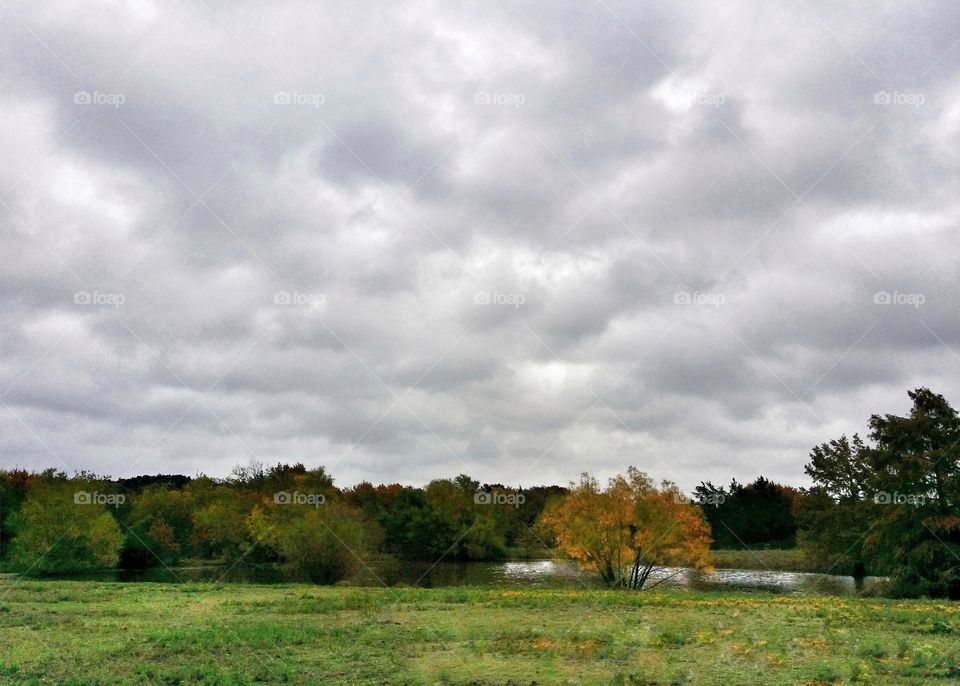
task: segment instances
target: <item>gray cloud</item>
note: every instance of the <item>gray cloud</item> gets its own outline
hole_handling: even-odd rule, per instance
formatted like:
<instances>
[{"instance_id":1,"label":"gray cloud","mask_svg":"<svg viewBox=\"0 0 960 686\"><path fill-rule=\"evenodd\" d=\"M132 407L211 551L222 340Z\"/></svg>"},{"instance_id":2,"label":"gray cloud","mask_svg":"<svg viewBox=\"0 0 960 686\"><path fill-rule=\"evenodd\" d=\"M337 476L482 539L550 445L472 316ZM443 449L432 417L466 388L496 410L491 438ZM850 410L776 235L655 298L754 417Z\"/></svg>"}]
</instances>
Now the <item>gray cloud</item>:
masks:
<instances>
[{"instance_id":1,"label":"gray cloud","mask_svg":"<svg viewBox=\"0 0 960 686\"><path fill-rule=\"evenodd\" d=\"M797 483L812 444L864 428L870 412L904 410L906 388L921 384L960 398L955 184L960 166L960 83L954 73L956 6L938 2L915 8L797 4L556 3L549 5L373 5L135 2L94 5L64 0L53 5L9 1L0 11L0 146L0 462L4 466L86 468L116 475L163 471L222 475L248 459L328 464L341 484L362 480L415 482L466 471L487 482L565 482L586 468L604 478L633 464L689 488L701 479L771 477Z\"/></svg>"}]
</instances>

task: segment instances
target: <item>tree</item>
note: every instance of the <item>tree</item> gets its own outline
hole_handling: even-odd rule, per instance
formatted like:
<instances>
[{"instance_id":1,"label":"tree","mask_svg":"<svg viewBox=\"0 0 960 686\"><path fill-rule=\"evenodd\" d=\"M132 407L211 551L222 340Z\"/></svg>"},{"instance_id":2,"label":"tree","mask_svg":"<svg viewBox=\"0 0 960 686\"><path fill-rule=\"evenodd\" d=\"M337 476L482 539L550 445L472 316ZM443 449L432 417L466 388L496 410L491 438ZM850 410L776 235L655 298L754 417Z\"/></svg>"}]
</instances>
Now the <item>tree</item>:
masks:
<instances>
[{"instance_id":1,"label":"tree","mask_svg":"<svg viewBox=\"0 0 960 686\"><path fill-rule=\"evenodd\" d=\"M498 505L475 497L480 489L479 482L462 473L454 479L438 479L430 482L425 489L425 499L440 523L439 529L446 534L439 554L455 559L474 560L497 559L503 557L506 549L506 537L509 526L507 510L508 505Z\"/></svg>"},{"instance_id":2,"label":"tree","mask_svg":"<svg viewBox=\"0 0 960 686\"><path fill-rule=\"evenodd\" d=\"M118 483L123 491L127 493L138 493L150 487L160 487L175 490L181 490L192 481L191 477L183 475L175 474L168 475L164 474L159 474L155 475L142 475L130 478L118 479Z\"/></svg>"},{"instance_id":3,"label":"tree","mask_svg":"<svg viewBox=\"0 0 960 686\"><path fill-rule=\"evenodd\" d=\"M595 570L610 585L622 588L643 589L653 570L663 566L690 566L702 569L709 568L710 530L700 509L688 501L674 484L664 481L658 489L646 474L630 466L626 476L615 476L604 490L594 478L584 472L578 485L574 483L565 497L548 505L539 523L552 532L560 549L587 567Z\"/></svg>"},{"instance_id":4,"label":"tree","mask_svg":"<svg viewBox=\"0 0 960 686\"><path fill-rule=\"evenodd\" d=\"M126 541L123 553L124 567L145 567L174 564L182 557L191 553L190 544L193 532L193 513L195 505L189 494L182 491L153 486L147 488L139 495L133 495L130 513L127 520Z\"/></svg>"},{"instance_id":5,"label":"tree","mask_svg":"<svg viewBox=\"0 0 960 686\"><path fill-rule=\"evenodd\" d=\"M760 544L779 547L790 547L794 546L797 527L794 515L794 506L800 495L795 489L772 482L762 476L745 486L732 479L729 488L718 487L709 482L702 482L695 490L695 499L702 508L711 528L714 539L713 548L736 548Z\"/></svg>"},{"instance_id":6,"label":"tree","mask_svg":"<svg viewBox=\"0 0 960 686\"><path fill-rule=\"evenodd\" d=\"M192 514L193 533L192 546L201 558L233 561L241 558L245 561L254 562L247 554L253 544L247 525L248 518L254 507L262 500L258 496L241 492L228 486L214 484L208 488L195 481L188 490L194 496L195 508Z\"/></svg>"},{"instance_id":7,"label":"tree","mask_svg":"<svg viewBox=\"0 0 960 686\"><path fill-rule=\"evenodd\" d=\"M286 571L293 578L318 583L330 584L343 579L376 546L376 542L368 538L359 512L334 503L318 505L265 503L254 508L249 520L250 533L260 544L269 546L276 552Z\"/></svg>"},{"instance_id":8,"label":"tree","mask_svg":"<svg viewBox=\"0 0 960 686\"><path fill-rule=\"evenodd\" d=\"M310 469L301 463L290 465L279 463L267 471L262 477L262 483L259 488L261 492L271 495L283 491L301 491L315 493L320 493L330 496L335 491L333 479L328 475L324 467L320 466Z\"/></svg>"},{"instance_id":9,"label":"tree","mask_svg":"<svg viewBox=\"0 0 960 686\"><path fill-rule=\"evenodd\" d=\"M14 519L30 489L38 477L34 474L21 469L13 470L0 470L0 559L6 559L14 534Z\"/></svg>"},{"instance_id":10,"label":"tree","mask_svg":"<svg viewBox=\"0 0 960 686\"><path fill-rule=\"evenodd\" d=\"M41 574L111 568L116 566L123 543L123 536L116 521L104 505L99 504L89 496L97 491L89 482L48 481L34 485L14 519L15 539L12 546L10 560L13 567L26 573Z\"/></svg>"},{"instance_id":11,"label":"tree","mask_svg":"<svg viewBox=\"0 0 960 686\"><path fill-rule=\"evenodd\" d=\"M871 448L855 433L852 441L845 436L814 447L805 471L815 483L798 509L798 518L802 530L797 538L806 558L817 568L862 578L871 572L886 572L865 546L865 540L876 517L876 508L872 496L874 488L872 481Z\"/></svg>"},{"instance_id":12,"label":"tree","mask_svg":"<svg viewBox=\"0 0 960 686\"><path fill-rule=\"evenodd\" d=\"M806 471L816 483L805 520L805 546L815 555L833 554L862 573L868 569L891 575L893 595L960 598L960 418L944 397L923 387L907 393L913 402L909 416L873 415L869 421L871 446L855 437L851 444L844 438L814 448Z\"/></svg>"},{"instance_id":13,"label":"tree","mask_svg":"<svg viewBox=\"0 0 960 686\"><path fill-rule=\"evenodd\" d=\"M511 532L508 542L512 545L521 545L533 549L551 549L556 545L550 532L542 530L537 531L536 524L542 513L549 502L560 499L567 494L567 488L560 486L551 486L538 486L522 489L523 503L517 508L514 523L515 530Z\"/></svg>"},{"instance_id":14,"label":"tree","mask_svg":"<svg viewBox=\"0 0 960 686\"><path fill-rule=\"evenodd\" d=\"M839 439L814 447L810 454L810 461L805 467L805 471L812 480L839 502L860 502L870 495L872 469L870 464L868 448L858 434L854 434L852 442L844 435Z\"/></svg>"},{"instance_id":15,"label":"tree","mask_svg":"<svg viewBox=\"0 0 960 686\"><path fill-rule=\"evenodd\" d=\"M403 558L412 559L436 559L446 551L455 539L445 520L430 505L423 490L407 486L400 491L378 518L384 529L387 551Z\"/></svg>"},{"instance_id":16,"label":"tree","mask_svg":"<svg viewBox=\"0 0 960 686\"><path fill-rule=\"evenodd\" d=\"M909 393L913 406L908 416L875 415L870 418L871 437L877 446L871 452L876 490L874 497L879 509L873 532L868 533L866 545L882 563L893 569L893 592L897 595L921 595L960 599L960 418L944 397L925 388L920 388Z\"/></svg>"}]
</instances>

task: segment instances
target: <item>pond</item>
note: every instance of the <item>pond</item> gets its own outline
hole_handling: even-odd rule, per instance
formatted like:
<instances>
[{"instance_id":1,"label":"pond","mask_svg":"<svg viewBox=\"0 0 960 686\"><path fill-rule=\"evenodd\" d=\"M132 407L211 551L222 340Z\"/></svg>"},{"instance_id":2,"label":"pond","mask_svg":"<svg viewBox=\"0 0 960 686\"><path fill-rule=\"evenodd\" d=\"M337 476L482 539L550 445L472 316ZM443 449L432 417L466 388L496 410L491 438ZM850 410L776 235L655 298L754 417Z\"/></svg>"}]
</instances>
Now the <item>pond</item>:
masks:
<instances>
[{"instance_id":1,"label":"pond","mask_svg":"<svg viewBox=\"0 0 960 686\"><path fill-rule=\"evenodd\" d=\"M577 589L603 588L602 584L596 576L580 569L573 561L541 559L488 562L442 562L434 564L423 562L372 561L345 582L357 586L408 585L428 587L484 586ZM659 582L662 586L701 591L769 592L778 594L843 596L858 593L854 577L810 573L732 569L719 569L709 575L691 569L665 568L653 572L647 586ZM194 582L209 581L271 583L289 581L279 568L271 566L235 567L202 566L198 567L158 568L143 570L113 570L60 578L131 582ZM867 588L880 579L869 577L864 581Z\"/></svg>"}]
</instances>

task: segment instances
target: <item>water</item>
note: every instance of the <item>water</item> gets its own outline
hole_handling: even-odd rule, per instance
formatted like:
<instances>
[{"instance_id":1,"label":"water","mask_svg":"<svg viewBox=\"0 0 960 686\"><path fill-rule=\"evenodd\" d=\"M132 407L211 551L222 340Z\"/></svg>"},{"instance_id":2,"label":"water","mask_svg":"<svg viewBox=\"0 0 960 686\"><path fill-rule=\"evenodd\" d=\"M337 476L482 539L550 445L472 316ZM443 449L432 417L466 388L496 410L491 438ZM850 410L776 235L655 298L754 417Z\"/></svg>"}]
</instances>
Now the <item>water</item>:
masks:
<instances>
[{"instance_id":1,"label":"water","mask_svg":"<svg viewBox=\"0 0 960 686\"><path fill-rule=\"evenodd\" d=\"M412 562L375 561L357 571L346 583L353 585L375 586L400 584L428 587L478 586L576 589L581 588L603 588L602 582L592 573L582 570L571 560L533 560L489 562L441 562L436 564ZM853 577L809 573L731 569L720 569L708 575L691 569L666 568L654 571L647 586L660 582L660 586L702 591L767 592L781 594L847 596L858 592ZM129 582L229 582L274 583L289 581L277 567L226 567L205 566L168 569L122 570L89 573L69 578ZM868 577L864 583L868 587L878 579Z\"/></svg>"}]
</instances>

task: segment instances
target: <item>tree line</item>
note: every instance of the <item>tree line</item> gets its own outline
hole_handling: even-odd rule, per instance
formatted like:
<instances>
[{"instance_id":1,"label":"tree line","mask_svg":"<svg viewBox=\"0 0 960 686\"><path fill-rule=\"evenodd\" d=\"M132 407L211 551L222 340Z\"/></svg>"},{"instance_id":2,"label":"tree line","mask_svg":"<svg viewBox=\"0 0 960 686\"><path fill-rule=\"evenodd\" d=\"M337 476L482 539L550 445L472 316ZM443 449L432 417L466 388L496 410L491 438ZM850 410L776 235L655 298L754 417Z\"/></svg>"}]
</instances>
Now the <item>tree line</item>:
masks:
<instances>
[{"instance_id":1,"label":"tree line","mask_svg":"<svg viewBox=\"0 0 960 686\"><path fill-rule=\"evenodd\" d=\"M217 479L205 476L157 475L115 480L85 472L69 476L61 471L0 470L0 563L7 569L35 574L53 574L119 567L129 569L179 565L185 560L218 561L227 564L281 564L294 578L324 583L340 580L369 558L391 556L401 560L489 560L515 556L548 555L553 544L535 531L535 525L548 499L565 495L567 489L554 485L512 489L500 484L482 484L466 475L432 481L424 487L362 483L341 490L324 468L282 463L269 467L256 463L234 469L229 478Z\"/></svg>"},{"instance_id":2,"label":"tree line","mask_svg":"<svg viewBox=\"0 0 960 686\"><path fill-rule=\"evenodd\" d=\"M689 495L670 482L657 483L635 467L603 484L587 474L568 486L508 487L502 484L482 484L466 475L432 481L423 487L365 483L339 489L324 468L285 464L238 467L226 479L164 475L114 479L83 472L69 476L59 471L0 470L0 564L6 569L33 574L53 574L93 569L174 566L186 560L218 561L228 564L279 565L293 578L328 584L343 579L372 558L407 560L476 560L563 555L578 561L616 588L648 588L653 569L664 565L710 569L710 548L799 547L807 560L826 572L889 577L888 594L960 598L960 418L944 397L922 388L908 392L913 404L908 416L872 415L867 438L842 436L812 448L805 471L814 485L804 488L775 483L761 476L751 483L720 486L704 481Z\"/></svg>"}]
</instances>

